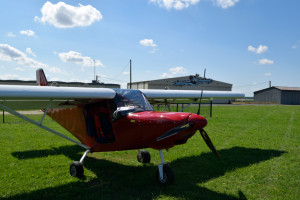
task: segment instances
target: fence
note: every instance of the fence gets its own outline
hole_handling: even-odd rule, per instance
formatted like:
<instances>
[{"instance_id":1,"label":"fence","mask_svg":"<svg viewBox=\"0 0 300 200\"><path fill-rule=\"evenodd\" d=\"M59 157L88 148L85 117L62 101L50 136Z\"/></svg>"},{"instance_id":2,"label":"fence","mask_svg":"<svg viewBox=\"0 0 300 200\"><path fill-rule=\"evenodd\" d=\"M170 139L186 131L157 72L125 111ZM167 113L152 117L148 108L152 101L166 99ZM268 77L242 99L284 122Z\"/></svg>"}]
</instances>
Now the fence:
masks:
<instances>
[{"instance_id":1,"label":"fence","mask_svg":"<svg viewBox=\"0 0 300 200\"><path fill-rule=\"evenodd\" d=\"M187 103L171 103L170 106L171 111L176 112L186 112L197 113L199 107L199 103L191 103L193 104ZM200 112L199 114L205 117L212 117L212 100L204 102L201 102L200 107ZM156 111L169 111L169 107L163 104L152 104L153 109Z\"/></svg>"}]
</instances>

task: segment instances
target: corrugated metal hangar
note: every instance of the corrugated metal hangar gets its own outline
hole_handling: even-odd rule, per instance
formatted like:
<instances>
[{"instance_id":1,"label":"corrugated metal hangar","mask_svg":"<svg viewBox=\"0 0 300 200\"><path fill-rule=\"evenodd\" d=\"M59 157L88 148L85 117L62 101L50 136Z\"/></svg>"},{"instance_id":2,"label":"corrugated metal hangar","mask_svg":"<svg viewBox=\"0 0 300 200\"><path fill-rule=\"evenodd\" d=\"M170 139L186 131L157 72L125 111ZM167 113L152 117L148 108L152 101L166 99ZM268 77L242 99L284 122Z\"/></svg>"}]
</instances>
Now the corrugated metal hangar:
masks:
<instances>
[{"instance_id":1,"label":"corrugated metal hangar","mask_svg":"<svg viewBox=\"0 0 300 200\"><path fill-rule=\"evenodd\" d=\"M179 77L162 79L145 81L137 82L133 82L131 88L134 89L161 89L180 90L200 90L223 91L231 91L232 89L232 84L227 83L214 80L200 77L197 73L196 75L185 76ZM128 83L126 88L130 88L130 83Z\"/></svg>"},{"instance_id":2,"label":"corrugated metal hangar","mask_svg":"<svg viewBox=\"0 0 300 200\"><path fill-rule=\"evenodd\" d=\"M272 87L257 91L254 92L254 101L257 102L270 103L274 103L290 105L300 105L300 87L285 87L276 86Z\"/></svg>"}]
</instances>

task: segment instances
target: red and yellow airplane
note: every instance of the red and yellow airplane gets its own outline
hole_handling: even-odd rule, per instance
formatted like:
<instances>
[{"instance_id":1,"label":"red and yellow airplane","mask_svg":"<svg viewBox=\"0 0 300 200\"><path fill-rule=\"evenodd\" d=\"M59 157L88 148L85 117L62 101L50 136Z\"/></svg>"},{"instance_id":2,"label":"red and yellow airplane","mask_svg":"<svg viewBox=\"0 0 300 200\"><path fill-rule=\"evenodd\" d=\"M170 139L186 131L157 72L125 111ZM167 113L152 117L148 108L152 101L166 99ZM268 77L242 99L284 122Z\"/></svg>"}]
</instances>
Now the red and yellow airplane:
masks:
<instances>
[{"instance_id":1,"label":"red and yellow airplane","mask_svg":"<svg viewBox=\"0 0 300 200\"><path fill-rule=\"evenodd\" d=\"M210 149L219 157L217 152L206 132L202 129L207 125L207 120L198 114L179 112L170 112L154 111L148 100L153 102L162 101L167 103L177 99L190 99L197 101L202 98L235 98L244 97L244 94L238 92L204 91L160 90L141 90L94 88L48 87L48 82L42 69L37 69L37 84L40 86L22 86L0 85L0 108L18 117L81 146L86 149L84 154L79 161L73 162L70 166L70 175L77 177L83 177L84 172L83 161L88 153L137 149L138 153L137 158L139 162L146 163L150 163L150 155L147 151L139 149L150 148L159 150L161 160L156 175L158 182L162 184L171 184L174 180L174 176L170 167L165 163L162 151L164 149L168 149L176 145L183 144L199 130L204 140ZM56 121L77 138L80 142L72 139L42 124L46 114ZM17 112L18 109L42 109L44 112L41 121L37 122Z\"/></svg>"}]
</instances>

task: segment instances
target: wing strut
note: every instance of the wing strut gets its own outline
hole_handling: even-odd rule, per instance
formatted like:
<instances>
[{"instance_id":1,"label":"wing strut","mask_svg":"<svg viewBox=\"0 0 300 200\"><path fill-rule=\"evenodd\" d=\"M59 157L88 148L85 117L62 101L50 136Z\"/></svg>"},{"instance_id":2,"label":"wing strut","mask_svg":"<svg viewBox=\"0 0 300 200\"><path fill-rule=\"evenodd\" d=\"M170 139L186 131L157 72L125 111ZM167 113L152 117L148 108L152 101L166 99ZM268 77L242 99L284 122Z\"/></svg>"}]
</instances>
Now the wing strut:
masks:
<instances>
[{"instance_id":1,"label":"wing strut","mask_svg":"<svg viewBox=\"0 0 300 200\"><path fill-rule=\"evenodd\" d=\"M13 115L22 119L28 122L41 128L54 134L72 142L88 150L90 150L90 147L87 146L66 136L46 126L42 125L42 122L45 116L44 114L41 122L37 122L29 118L24 115L23 115L16 111L4 105L0 104L0 108L8 112ZM46 111L47 112L48 108Z\"/></svg>"}]
</instances>

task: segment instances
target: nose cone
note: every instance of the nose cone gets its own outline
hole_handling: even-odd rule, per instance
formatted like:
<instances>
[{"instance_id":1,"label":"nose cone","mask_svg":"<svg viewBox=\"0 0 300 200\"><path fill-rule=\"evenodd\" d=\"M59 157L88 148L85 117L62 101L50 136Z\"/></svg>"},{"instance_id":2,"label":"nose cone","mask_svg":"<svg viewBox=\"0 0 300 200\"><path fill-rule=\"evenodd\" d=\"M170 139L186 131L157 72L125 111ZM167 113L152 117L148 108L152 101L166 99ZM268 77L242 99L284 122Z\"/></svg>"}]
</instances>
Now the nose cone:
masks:
<instances>
[{"instance_id":1,"label":"nose cone","mask_svg":"<svg viewBox=\"0 0 300 200\"><path fill-rule=\"evenodd\" d=\"M190 122L188 123L193 123L193 127L198 130L199 129L201 129L207 125L207 120L203 117L199 115L195 114L192 113L189 117L188 121Z\"/></svg>"}]
</instances>

